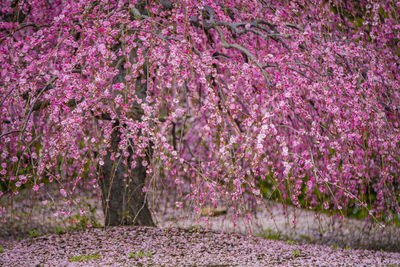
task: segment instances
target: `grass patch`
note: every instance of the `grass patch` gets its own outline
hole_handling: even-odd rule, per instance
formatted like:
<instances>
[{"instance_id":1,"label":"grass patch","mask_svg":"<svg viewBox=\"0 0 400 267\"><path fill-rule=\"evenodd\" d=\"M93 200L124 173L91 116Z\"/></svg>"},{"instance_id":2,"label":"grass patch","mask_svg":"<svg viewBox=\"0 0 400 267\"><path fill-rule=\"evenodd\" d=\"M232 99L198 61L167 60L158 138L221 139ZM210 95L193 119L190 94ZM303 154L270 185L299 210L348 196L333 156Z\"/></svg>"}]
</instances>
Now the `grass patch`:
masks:
<instances>
[{"instance_id":1,"label":"grass patch","mask_svg":"<svg viewBox=\"0 0 400 267\"><path fill-rule=\"evenodd\" d=\"M293 250L293 256L295 257L299 257L300 255L300 251L298 250Z\"/></svg>"},{"instance_id":2,"label":"grass patch","mask_svg":"<svg viewBox=\"0 0 400 267\"><path fill-rule=\"evenodd\" d=\"M92 260L97 260L101 258L101 256L97 254L92 254L90 255L83 255L71 257L69 259L70 262L84 262Z\"/></svg>"},{"instance_id":3,"label":"grass patch","mask_svg":"<svg viewBox=\"0 0 400 267\"><path fill-rule=\"evenodd\" d=\"M290 239L286 240L286 242L290 245L294 245L295 240L294 242L294 240L288 240Z\"/></svg>"},{"instance_id":4,"label":"grass patch","mask_svg":"<svg viewBox=\"0 0 400 267\"><path fill-rule=\"evenodd\" d=\"M55 230L57 234L61 235L66 233L66 231L62 228L59 226L57 226Z\"/></svg>"},{"instance_id":5,"label":"grass patch","mask_svg":"<svg viewBox=\"0 0 400 267\"><path fill-rule=\"evenodd\" d=\"M306 241L311 243L313 241L313 237L309 235L301 234L300 237L301 238L305 240L306 240Z\"/></svg>"},{"instance_id":6,"label":"grass patch","mask_svg":"<svg viewBox=\"0 0 400 267\"><path fill-rule=\"evenodd\" d=\"M31 230L30 232L29 230L29 237L32 238L39 237L40 235L40 233L39 232L35 230Z\"/></svg>"},{"instance_id":7,"label":"grass patch","mask_svg":"<svg viewBox=\"0 0 400 267\"><path fill-rule=\"evenodd\" d=\"M4 251L4 247L0 247L0 253L4 253L5 249Z\"/></svg>"},{"instance_id":8,"label":"grass patch","mask_svg":"<svg viewBox=\"0 0 400 267\"><path fill-rule=\"evenodd\" d=\"M131 252L128 254L129 258L136 258L151 257L153 256L153 253L149 252L147 253L140 251L138 251L134 253L132 252Z\"/></svg>"},{"instance_id":9,"label":"grass patch","mask_svg":"<svg viewBox=\"0 0 400 267\"><path fill-rule=\"evenodd\" d=\"M272 232L272 229L266 228L268 229L265 229L260 233L253 235L256 237L260 237L265 239L278 240L282 240L282 237L280 232Z\"/></svg>"}]
</instances>

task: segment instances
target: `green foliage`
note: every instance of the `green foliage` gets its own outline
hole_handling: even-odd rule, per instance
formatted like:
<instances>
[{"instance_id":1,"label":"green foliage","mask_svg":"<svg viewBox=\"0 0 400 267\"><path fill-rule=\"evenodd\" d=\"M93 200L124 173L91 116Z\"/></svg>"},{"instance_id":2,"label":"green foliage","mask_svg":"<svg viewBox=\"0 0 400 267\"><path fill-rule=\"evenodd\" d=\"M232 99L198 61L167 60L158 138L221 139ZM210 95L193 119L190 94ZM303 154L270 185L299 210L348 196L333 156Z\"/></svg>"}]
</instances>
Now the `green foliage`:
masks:
<instances>
[{"instance_id":1,"label":"green foliage","mask_svg":"<svg viewBox=\"0 0 400 267\"><path fill-rule=\"evenodd\" d=\"M60 235L67 233L66 232L64 229L59 226L57 226L56 229L56 233Z\"/></svg>"},{"instance_id":2,"label":"green foliage","mask_svg":"<svg viewBox=\"0 0 400 267\"><path fill-rule=\"evenodd\" d=\"M313 241L313 237L309 235L303 234L302 234L299 236L303 239L309 241L307 242L312 242Z\"/></svg>"},{"instance_id":3,"label":"green foliage","mask_svg":"<svg viewBox=\"0 0 400 267\"><path fill-rule=\"evenodd\" d=\"M70 257L69 260L71 262L84 262L92 260L97 260L101 258L101 256L97 254L91 254L89 255L85 255Z\"/></svg>"},{"instance_id":4,"label":"green foliage","mask_svg":"<svg viewBox=\"0 0 400 267\"><path fill-rule=\"evenodd\" d=\"M153 253L149 252L147 253L140 251L138 251L134 253L132 252L131 252L128 254L129 258L136 258L151 257L153 256Z\"/></svg>"},{"instance_id":5,"label":"green foliage","mask_svg":"<svg viewBox=\"0 0 400 267\"><path fill-rule=\"evenodd\" d=\"M279 232L272 232L272 229L266 228L268 229L265 229L260 233L254 235L254 236L259 237L266 239L277 240L282 240L281 233Z\"/></svg>"},{"instance_id":6,"label":"green foliage","mask_svg":"<svg viewBox=\"0 0 400 267\"><path fill-rule=\"evenodd\" d=\"M301 253L300 252L299 250L294 250L293 253L294 258L295 257L299 257Z\"/></svg>"},{"instance_id":7,"label":"green foliage","mask_svg":"<svg viewBox=\"0 0 400 267\"><path fill-rule=\"evenodd\" d=\"M90 224L94 227L99 227L102 225L96 220L95 216L96 208L91 205L92 204L86 203L88 208L89 214L88 216L83 216L79 214L76 215L71 217L71 222L75 220L75 224L72 224L75 226L71 226L70 229L73 230L81 230L86 229L88 224Z\"/></svg>"},{"instance_id":8,"label":"green foliage","mask_svg":"<svg viewBox=\"0 0 400 267\"><path fill-rule=\"evenodd\" d=\"M31 230L30 232L29 230L29 236L30 238L34 238L40 236L40 233L39 232L35 230Z\"/></svg>"},{"instance_id":9,"label":"green foliage","mask_svg":"<svg viewBox=\"0 0 400 267\"><path fill-rule=\"evenodd\" d=\"M366 193L361 200L368 205L364 208L356 201L346 207L341 210L340 214L352 219L364 220L369 216L369 212L372 208L371 204L376 200L377 193L375 191L372 187L368 187ZM285 200L282 196L280 190L273 189L278 185L274 177L274 173L270 170L270 174L263 179L259 178L256 179L257 185L262 195L265 199L282 202L288 205L292 205L292 201L289 195ZM318 197L320 205L319 203L312 209L315 211L331 215L335 215L339 212L329 209L325 209L322 203L325 202L332 203L332 199L327 196L323 196L317 186L312 193ZM304 182L300 190L302 193L297 197L301 208L310 208L309 198L307 200L306 193L308 189L305 182ZM391 216L382 216L376 219L389 225L400 226L400 215L396 215L395 213L391 213ZM286 192L290 192L290 182L286 180L285 189ZM336 151L332 149L328 149L331 156L335 155ZM310 178L306 174L302 181L307 181ZM289 172L289 177L292 175ZM400 196L398 200L400 203Z\"/></svg>"},{"instance_id":10,"label":"green foliage","mask_svg":"<svg viewBox=\"0 0 400 267\"><path fill-rule=\"evenodd\" d=\"M90 224L95 227L99 227L99 223L91 218L85 217L87 216L76 215L71 218L71 221L75 220L77 222L72 226L70 227L72 231L73 230L83 230L87 228L88 224Z\"/></svg>"},{"instance_id":11,"label":"green foliage","mask_svg":"<svg viewBox=\"0 0 400 267\"><path fill-rule=\"evenodd\" d=\"M0 253L4 253L5 249L4 251L4 247L0 247Z\"/></svg>"}]
</instances>

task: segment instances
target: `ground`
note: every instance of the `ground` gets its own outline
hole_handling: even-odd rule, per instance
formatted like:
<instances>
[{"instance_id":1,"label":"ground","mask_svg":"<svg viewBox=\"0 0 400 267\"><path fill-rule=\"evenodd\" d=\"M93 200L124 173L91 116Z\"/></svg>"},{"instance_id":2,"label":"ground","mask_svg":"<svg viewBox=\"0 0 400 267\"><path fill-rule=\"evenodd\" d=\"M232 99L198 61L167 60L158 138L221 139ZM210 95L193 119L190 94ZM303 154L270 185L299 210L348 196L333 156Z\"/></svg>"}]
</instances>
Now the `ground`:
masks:
<instances>
[{"instance_id":1,"label":"ground","mask_svg":"<svg viewBox=\"0 0 400 267\"><path fill-rule=\"evenodd\" d=\"M222 204L218 209L205 208L195 215L188 204L181 209L176 209L174 199L161 198L149 202L158 228L140 227L110 227L105 230L101 223L104 218L96 196L82 192L75 196L73 204L66 204L64 199L56 194L57 190L50 190L41 194L29 195L29 191L21 193L20 198L11 205L3 217L6 221L0 224L0 266L186 266L400 266L400 228L393 226L382 228L375 224L368 224L364 221L346 218L341 219L305 210L289 208L283 209L281 205L271 202L262 207L257 207L250 221L246 220L246 216L239 216L234 224L232 219L233 211ZM60 210L71 211L69 217L59 214ZM295 215L297 219L296 225L292 223ZM51 195L49 199L44 196Z\"/></svg>"},{"instance_id":2,"label":"ground","mask_svg":"<svg viewBox=\"0 0 400 267\"><path fill-rule=\"evenodd\" d=\"M8 243L0 258L0 264L4 266L400 266L400 253L336 248L332 247L313 244L301 244L283 241L265 239L257 237L199 229L186 230L177 228L123 227L111 227L105 230L101 228L94 228L60 235L56 234L27 239L20 242Z\"/></svg>"}]
</instances>

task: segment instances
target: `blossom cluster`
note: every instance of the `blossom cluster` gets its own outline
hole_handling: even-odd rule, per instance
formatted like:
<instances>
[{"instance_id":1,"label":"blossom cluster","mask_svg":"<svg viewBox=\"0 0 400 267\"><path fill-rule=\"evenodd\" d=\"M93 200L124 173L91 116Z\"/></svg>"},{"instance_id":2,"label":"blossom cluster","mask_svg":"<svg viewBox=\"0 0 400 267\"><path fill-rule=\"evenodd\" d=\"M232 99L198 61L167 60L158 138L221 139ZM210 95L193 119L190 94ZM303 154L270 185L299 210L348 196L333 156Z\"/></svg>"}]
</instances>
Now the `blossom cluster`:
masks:
<instances>
[{"instance_id":1,"label":"blossom cluster","mask_svg":"<svg viewBox=\"0 0 400 267\"><path fill-rule=\"evenodd\" d=\"M100 1L48 1L36 0L20 2L1 0L0 20L0 193L13 197L22 188L33 188L36 192L47 182L58 181L62 186L62 194L66 196L83 181L98 179L98 165L102 165L113 131L119 131L121 138L118 149L127 162L139 163L128 158L140 158L147 169L149 184L165 184L180 191L183 197L192 200L196 210L207 202L216 203L221 199L245 204L250 196L256 200L266 196L260 193L260 184L269 184L271 188L267 196L311 209L321 205L326 209L341 211L357 206L367 208L374 217L384 216L390 220L400 214L400 124L400 52L399 5L392 1L300 1L213 0L147 1L108 0Z\"/></svg>"}]
</instances>

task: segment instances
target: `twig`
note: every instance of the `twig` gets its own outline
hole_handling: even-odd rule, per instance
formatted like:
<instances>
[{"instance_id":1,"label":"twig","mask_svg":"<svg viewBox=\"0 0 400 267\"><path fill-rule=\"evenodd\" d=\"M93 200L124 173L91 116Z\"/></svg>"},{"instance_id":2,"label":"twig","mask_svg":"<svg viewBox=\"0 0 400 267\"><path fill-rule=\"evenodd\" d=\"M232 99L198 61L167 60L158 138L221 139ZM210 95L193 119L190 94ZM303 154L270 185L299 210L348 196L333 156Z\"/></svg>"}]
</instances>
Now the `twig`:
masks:
<instances>
[{"instance_id":1,"label":"twig","mask_svg":"<svg viewBox=\"0 0 400 267\"><path fill-rule=\"evenodd\" d=\"M0 138L4 136L6 136L13 133L17 133L21 131L16 131L15 129L14 131L10 131L2 134L1 133Z\"/></svg>"}]
</instances>

